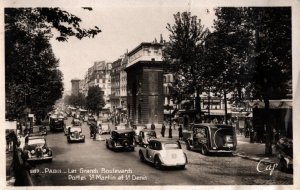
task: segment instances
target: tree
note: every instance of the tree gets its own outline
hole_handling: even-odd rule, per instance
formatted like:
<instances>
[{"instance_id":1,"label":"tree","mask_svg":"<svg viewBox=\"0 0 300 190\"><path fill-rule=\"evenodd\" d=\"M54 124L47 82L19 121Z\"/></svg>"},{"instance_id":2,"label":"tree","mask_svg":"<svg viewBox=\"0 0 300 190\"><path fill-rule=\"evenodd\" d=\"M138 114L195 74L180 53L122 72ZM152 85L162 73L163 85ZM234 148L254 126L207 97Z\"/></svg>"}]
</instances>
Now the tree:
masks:
<instances>
[{"instance_id":1,"label":"tree","mask_svg":"<svg viewBox=\"0 0 300 190\"><path fill-rule=\"evenodd\" d=\"M87 109L91 110L98 115L101 110L105 105L105 103L103 95L104 95L103 92L99 86L94 86L89 88L87 98L86 96L86 101Z\"/></svg>"},{"instance_id":2,"label":"tree","mask_svg":"<svg viewBox=\"0 0 300 190\"><path fill-rule=\"evenodd\" d=\"M265 104L265 111L264 124L266 127L266 145L265 154L272 154L271 139L272 141L272 127L269 122L269 99L281 99L286 98L288 87L287 82L291 80L292 73L291 52L291 9L286 7L260 8L217 8L216 13L217 19L215 23L217 38L223 42L229 43L221 43L221 49L227 48L226 54L230 55L231 62L224 67L223 72L227 69L235 70L237 72L236 79L241 78L246 89L252 94L252 98L263 100Z\"/></svg>"},{"instance_id":3,"label":"tree","mask_svg":"<svg viewBox=\"0 0 300 190\"><path fill-rule=\"evenodd\" d=\"M167 43L163 53L164 60L171 65L174 69L174 76L175 80L173 90L178 91L178 93L172 93L175 94L183 94L183 96L189 96L189 97L195 93L196 95L196 113L201 114L200 98L200 94L203 89L203 86L205 86L206 82L203 77L205 70L205 64L202 59L204 51L204 45L205 39L209 32L201 23L200 18L198 21L197 16L191 16L191 12L183 12L182 14L178 13L174 15L175 23L171 26L169 23L166 28L170 31L169 42ZM173 97L178 99L180 97ZM198 114L198 118L201 117Z\"/></svg>"},{"instance_id":4,"label":"tree","mask_svg":"<svg viewBox=\"0 0 300 190\"><path fill-rule=\"evenodd\" d=\"M211 90L217 94L218 93L224 97L225 109L225 123L227 123L227 93L237 91L238 97L236 100L236 104L240 104L242 88L246 86L247 82L245 81L244 68L245 61L247 58L249 43L248 37L252 35L246 30L244 30L244 25L243 21L244 17L244 13L242 9L234 8L220 8L216 9L217 19L214 23L215 31L207 37L205 45L205 59L208 64L207 71L208 75L205 78L210 78Z\"/></svg>"},{"instance_id":5,"label":"tree","mask_svg":"<svg viewBox=\"0 0 300 190\"><path fill-rule=\"evenodd\" d=\"M87 37L92 37L101 32L97 27L87 30L80 27L81 19L69 13L58 8L5 8L5 83L7 110L9 112L13 112L19 115L23 114L25 110L30 110L34 113L44 115L51 110L57 99L61 98L63 90L62 77L62 73L58 68L59 60L55 58L49 39L54 36L51 29L56 29L58 32L57 41L66 41L69 37L74 36L80 39Z\"/></svg>"},{"instance_id":6,"label":"tree","mask_svg":"<svg viewBox=\"0 0 300 190\"><path fill-rule=\"evenodd\" d=\"M76 107L80 107L82 108L86 106L86 97L81 93L80 93L77 95L73 94L69 96L68 103L68 104L73 106Z\"/></svg>"}]
</instances>

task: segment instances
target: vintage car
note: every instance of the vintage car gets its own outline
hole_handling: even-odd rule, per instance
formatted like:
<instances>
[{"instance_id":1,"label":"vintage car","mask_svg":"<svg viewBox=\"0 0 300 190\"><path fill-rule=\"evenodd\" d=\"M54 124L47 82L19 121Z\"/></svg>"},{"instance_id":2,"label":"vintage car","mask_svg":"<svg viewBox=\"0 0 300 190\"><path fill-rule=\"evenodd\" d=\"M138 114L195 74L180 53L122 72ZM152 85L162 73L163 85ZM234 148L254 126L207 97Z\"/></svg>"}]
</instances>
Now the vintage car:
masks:
<instances>
[{"instance_id":1,"label":"vintage car","mask_svg":"<svg viewBox=\"0 0 300 190\"><path fill-rule=\"evenodd\" d=\"M151 141L150 139L148 146L146 146L142 147L139 151L139 156L141 161L144 162L146 161L154 164L155 168L160 169L163 167L168 166L175 166L184 169L186 165L188 162L186 154L182 151L181 145L179 141L171 140L164 140L152 139Z\"/></svg>"},{"instance_id":2,"label":"vintage car","mask_svg":"<svg viewBox=\"0 0 300 190\"><path fill-rule=\"evenodd\" d=\"M71 126L73 127L69 127L68 130L67 140L69 143L74 142L83 142L84 144L85 140L85 135L82 134L82 130L81 127L77 126Z\"/></svg>"},{"instance_id":3,"label":"vintage car","mask_svg":"<svg viewBox=\"0 0 300 190\"><path fill-rule=\"evenodd\" d=\"M206 123L203 123L199 124L195 124L191 126L190 136L185 139L184 139L186 143L186 148L189 150L200 150L200 152L204 155L206 155L210 153L227 153L232 154L236 149L237 144L235 128L231 125L217 124Z\"/></svg>"},{"instance_id":4,"label":"vintage car","mask_svg":"<svg viewBox=\"0 0 300 190\"><path fill-rule=\"evenodd\" d=\"M126 149L132 151L134 151L135 147L134 138L134 134L135 134L133 130L113 130L111 133L111 137L108 139L106 139L106 145L107 149Z\"/></svg>"},{"instance_id":5,"label":"vintage car","mask_svg":"<svg viewBox=\"0 0 300 190\"><path fill-rule=\"evenodd\" d=\"M141 130L140 130L138 134L135 135L135 142L140 145L142 146L147 145L148 145L149 140L156 138L157 138L156 133L154 130L147 129L143 129Z\"/></svg>"},{"instance_id":6,"label":"vintage car","mask_svg":"<svg viewBox=\"0 0 300 190\"><path fill-rule=\"evenodd\" d=\"M64 122L64 117L59 116L55 115L51 115L49 119L50 130L51 129L53 131L63 131L65 123Z\"/></svg>"},{"instance_id":7,"label":"vintage car","mask_svg":"<svg viewBox=\"0 0 300 190\"><path fill-rule=\"evenodd\" d=\"M52 151L47 145L45 136L37 135L33 136L29 136L25 138L25 143L23 146L22 144L20 145L23 149L23 153L27 156L27 160L30 161L45 160L52 161Z\"/></svg>"},{"instance_id":8,"label":"vintage car","mask_svg":"<svg viewBox=\"0 0 300 190\"><path fill-rule=\"evenodd\" d=\"M101 128L100 126L99 129L100 134L109 134L111 131L110 127L110 123L105 123L107 122L103 123L99 123L101 124Z\"/></svg>"},{"instance_id":9,"label":"vintage car","mask_svg":"<svg viewBox=\"0 0 300 190\"><path fill-rule=\"evenodd\" d=\"M79 119L75 118L73 118L72 123L72 125L77 126L81 126L81 121Z\"/></svg>"}]
</instances>

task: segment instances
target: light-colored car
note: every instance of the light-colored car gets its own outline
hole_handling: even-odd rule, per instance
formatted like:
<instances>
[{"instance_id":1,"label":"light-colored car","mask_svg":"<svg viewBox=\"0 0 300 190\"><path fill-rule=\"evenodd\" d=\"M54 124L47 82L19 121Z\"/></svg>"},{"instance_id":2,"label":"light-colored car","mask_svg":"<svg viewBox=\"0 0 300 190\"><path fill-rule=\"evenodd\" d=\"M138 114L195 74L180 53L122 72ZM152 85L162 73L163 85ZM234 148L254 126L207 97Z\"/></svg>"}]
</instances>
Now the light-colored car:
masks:
<instances>
[{"instance_id":1,"label":"light-colored car","mask_svg":"<svg viewBox=\"0 0 300 190\"><path fill-rule=\"evenodd\" d=\"M72 124L75 126L81 126L81 121L78 119L74 118L72 121Z\"/></svg>"},{"instance_id":2,"label":"light-colored car","mask_svg":"<svg viewBox=\"0 0 300 190\"><path fill-rule=\"evenodd\" d=\"M155 168L160 169L165 166L175 166L184 169L186 164L188 163L187 157L185 153L183 151L181 147L181 145L179 141L169 140L164 140L154 139L149 141L149 145L141 148L139 151L139 156L141 161L144 162L146 161L154 164Z\"/></svg>"},{"instance_id":3,"label":"light-colored car","mask_svg":"<svg viewBox=\"0 0 300 190\"><path fill-rule=\"evenodd\" d=\"M69 130L67 137L67 139L69 143L72 142L83 142L84 144L85 140L85 135L82 134L82 130L81 127L77 126L72 126L74 127L71 127L67 130Z\"/></svg>"},{"instance_id":4,"label":"light-colored car","mask_svg":"<svg viewBox=\"0 0 300 190\"><path fill-rule=\"evenodd\" d=\"M102 134L109 134L111 131L110 127L110 123L99 123L101 124L101 128L99 129L99 133Z\"/></svg>"}]
</instances>

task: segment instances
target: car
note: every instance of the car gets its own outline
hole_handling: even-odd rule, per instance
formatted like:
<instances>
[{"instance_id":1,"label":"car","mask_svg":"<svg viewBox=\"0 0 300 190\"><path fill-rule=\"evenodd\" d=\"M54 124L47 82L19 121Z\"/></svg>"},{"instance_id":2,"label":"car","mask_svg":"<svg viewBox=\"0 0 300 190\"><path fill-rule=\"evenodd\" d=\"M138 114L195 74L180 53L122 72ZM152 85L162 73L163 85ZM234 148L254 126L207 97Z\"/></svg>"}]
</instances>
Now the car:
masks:
<instances>
[{"instance_id":1,"label":"car","mask_svg":"<svg viewBox=\"0 0 300 190\"><path fill-rule=\"evenodd\" d=\"M142 162L149 162L153 164L154 164L155 168L160 169L164 168L162 167L166 167L175 166L184 169L186 165L188 162L186 154L182 151L181 145L179 141L171 140L152 139L151 141L150 139L148 146L142 147L139 151L139 157Z\"/></svg>"},{"instance_id":2,"label":"car","mask_svg":"<svg viewBox=\"0 0 300 190\"><path fill-rule=\"evenodd\" d=\"M73 118L72 123L74 126L81 126L81 121L79 119L75 118Z\"/></svg>"},{"instance_id":3,"label":"car","mask_svg":"<svg viewBox=\"0 0 300 190\"><path fill-rule=\"evenodd\" d=\"M135 134L133 130L113 130L111 133L111 137L108 139L106 139L106 148L109 149L124 149L132 151L134 151L135 148L134 137Z\"/></svg>"},{"instance_id":4,"label":"car","mask_svg":"<svg viewBox=\"0 0 300 190\"><path fill-rule=\"evenodd\" d=\"M60 116L55 115L51 115L49 119L50 123L49 122L50 128L53 131L63 131L65 123L64 122L64 118Z\"/></svg>"},{"instance_id":5,"label":"car","mask_svg":"<svg viewBox=\"0 0 300 190\"><path fill-rule=\"evenodd\" d=\"M43 125L37 125L32 127L32 131L31 134L36 135L47 135L47 127Z\"/></svg>"},{"instance_id":6,"label":"car","mask_svg":"<svg viewBox=\"0 0 300 190\"><path fill-rule=\"evenodd\" d=\"M68 130L67 140L69 143L74 142L83 142L84 144L85 140L85 135L82 134L82 128L78 126L71 126L73 127L69 127Z\"/></svg>"},{"instance_id":7,"label":"car","mask_svg":"<svg viewBox=\"0 0 300 190\"><path fill-rule=\"evenodd\" d=\"M203 123L199 124L195 124L191 126L190 136L184 139L185 143L186 141L186 146L187 150L200 150L201 154L206 155L210 154L211 153L227 153L232 154L236 149L237 144L235 128L231 125L219 124L206 123Z\"/></svg>"},{"instance_id":8,"label":"car","mask_svg":"<svg viewBox=\"0 0 300 190\"><path fill-rule=\"evenodd\" d=\"M24 145L21 144L20 146L22 147L23 153L24 154L27 156L27 161L32 161L45 160L52 161L53 155L52 156L52 151L47 145L45 136L37 135L33 136L27 136L25 139Z\"/></svg>"},{"instance_id":9,"label":"car","mask_svg":"<svg viewBox=\"0 0 300 190\"><path fill-rule=\"evenodd\" d=\"M107 122L103 123L99 123L101 124L100 133L101 134L109 134L111 131L110 127L110 123L105 123Z\"/></svg>"},{"instance_id":10,"label":"car","mask_svg":"<svg viewBox=\"0 0 300 190\"><path fill-rule=\"evenodd\" d=\"M135 135L135 142L140 145L142 146L147 145L148 145L149 140L154 139L152 138L157 138L156 133L154 130L146 129L142 129L142 131L141 129L137 135Z\"/></svg>"}]
</instances>

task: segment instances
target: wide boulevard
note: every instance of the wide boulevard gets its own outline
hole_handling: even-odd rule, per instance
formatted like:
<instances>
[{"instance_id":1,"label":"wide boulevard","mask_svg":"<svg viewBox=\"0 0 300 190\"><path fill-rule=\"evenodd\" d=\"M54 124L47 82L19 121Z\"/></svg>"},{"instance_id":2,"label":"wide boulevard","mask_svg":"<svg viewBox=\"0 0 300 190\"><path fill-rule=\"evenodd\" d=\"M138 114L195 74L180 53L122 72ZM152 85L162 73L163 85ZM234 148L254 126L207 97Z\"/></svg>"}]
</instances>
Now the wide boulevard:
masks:
<instances>
[{"instance_id":1,"label":"wide boulevard","mask_svg":"<svg viewBox=\"0 0 300 190\"><path fill-rule=\"evenodd\" d=\"M151 164L147 164L140 162L138 154L139 146L136 147L134 152L124 151L114 151L106 149L105 141L95 141L89 138L89 127L85 121L82 125L83 133L86 137L85 143L68 143L66 137L63 132L49 132L47 136L47 144L53 151L53 162L47 162L35 163L31 170L31 174L34 185L41 186L49 186L54 185L58 186L71 185L213 185L272 184L293 184L293 175L284 173L276 170L270 175L270 171L258 172L257 167L258 162L248 160L235 156L204 156L197 152L187 151L184 145L182 146L187 155L189 163L184 170L173 168L169 168L162 170L157 170ZM262 165L258 167L263 171L269 165ZM71 122L71 118L65 121L68 126ZM109 138L109 135L103 135L102 139Z\"/></svg>"}]
</instances>

